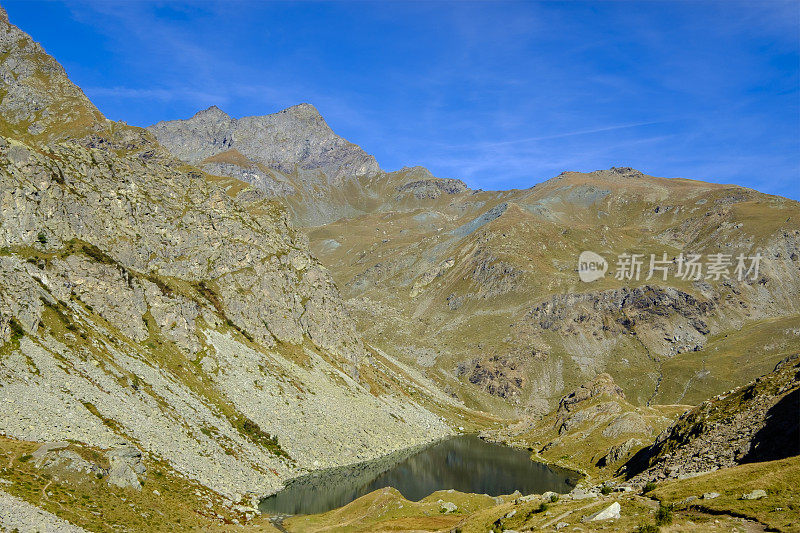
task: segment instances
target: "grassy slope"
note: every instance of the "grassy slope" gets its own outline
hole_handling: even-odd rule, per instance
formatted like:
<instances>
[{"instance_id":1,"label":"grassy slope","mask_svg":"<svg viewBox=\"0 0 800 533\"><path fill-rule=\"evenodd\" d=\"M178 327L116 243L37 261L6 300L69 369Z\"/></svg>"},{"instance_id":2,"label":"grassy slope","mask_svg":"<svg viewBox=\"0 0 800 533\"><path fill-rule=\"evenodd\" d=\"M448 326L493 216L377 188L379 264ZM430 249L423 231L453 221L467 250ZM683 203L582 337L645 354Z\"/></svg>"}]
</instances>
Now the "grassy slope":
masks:
<instances>
[{"instance_id":1,"label":"grassy slope","mask_svg":"<svg viewBox=\"0 0 800 533\"><path fill-rule=\"evenodd\" d=\"M771 371L777 362L800 349L800 315L758 320L739 329L713 335L706 346L700 351L680 354L666 361L663 370L664 376L659 393L653 401L675 399L682 403L697 404L709 397L709 390L722 392L731 384L742 384Z\"/></svg>"},{"instance_id":2,"label":"grassy slope","mask_svg":"<svg viewBox=\"0 0 800 533\"><path fill-rule=\"evenodd\" d=\"M429 531L448 530L463 520L465 515L496 505L495 499L485 495L466 494L453 491L438 491L417 502L406 500L396 489L388 488L375 491L360 498L341 508L317 515L291 517L283 523L290 532L307 532L326 531L349 532L413 531ZM459 508L452 514L442 512L439 500L455 503Z\"/></svg>"},{"instance_id":3,"label":"grassy slope","mask_svg":"<svg viewBox=\"0 0 800 533\"><path fill-rule=\"evenodd\" d=\"M742 465L689 479L665 483L652 493L654 497L667 504L678 503L691 496L701 497L704 493L715 492L721 493L720 497L708 500L700 499L681 505L679 509L691 509L745 517L762 523L776 530L785 531L800 531L800 457L796 456L782 460ZM758 500L743 500L740 496L757 489L765 490L768 497Z\"/></svg>"},{"instance_id":4,"label":"grassy slope","mask_svg":"<svg viewBox=\"0 0 800 533\"><path fill-rule=\"evenodd\" d=\"M166 464L145 460L147 474L141 491L119 488L107 485L105 479L99 480L88 475L71 473L62 469L55 471L35 467L30 456L41 444L0 437L0 480L0 489L37 506L90 531L107 531L112 529L126 531L227 531L240 516L222 505L219 497L204 487L175 474ZM89 460L103 463L101 452L88 447L72 445L71 449ZM248 531L274 531L271 525L262 520L249 525Z\"/></svg>"}]
</instances>

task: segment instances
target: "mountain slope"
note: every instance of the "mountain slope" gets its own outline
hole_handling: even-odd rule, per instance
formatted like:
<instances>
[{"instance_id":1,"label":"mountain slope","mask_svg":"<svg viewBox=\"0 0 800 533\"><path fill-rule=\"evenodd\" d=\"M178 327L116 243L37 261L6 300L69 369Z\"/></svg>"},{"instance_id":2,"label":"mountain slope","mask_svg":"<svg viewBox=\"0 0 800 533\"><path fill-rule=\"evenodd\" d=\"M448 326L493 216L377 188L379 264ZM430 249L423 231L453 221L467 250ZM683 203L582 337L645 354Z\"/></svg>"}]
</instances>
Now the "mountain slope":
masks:
<instances>
[{"instance_id":1,"label":"mountain slope","mask_svg":"<svg viewBox=\"0 0 800 533\"><path fill-rule=\"evenodd\" d=\"M9 23L5 10L0 7L0 78L2 82L0 112L0 130L3 134L26 139L61 139L69 136L85 134L95 126L106 121L101 114L79 89L67 79L64 69L51 57L47 55L39 44L33 41L22 31Z\"/></svg>"},{"instance_id":2,"label":"mountain slope","mask_svg":"<svg viewBox=\"0 0 800 533\"><path fill-rule=\"evenodd\" d=\"M739 187L681 179L656 178L626 167L587 173L567 172L529 189L493 192L470 190L462 181L438 179L421 167L364 174L351 171L349 178L319 186L281 173L285 188L269 185L247 169L277 150L250 139L246 155L226 153L227 166L205 159L207 171L243 178L280 199L309 236L311 250L330 269L360 327L371 343L411 364L420 366L440 387L474 407L510 416L520 411L546 412L564 392L602 372L609 372L635 404L696 402L760 375L800 344L796 331L800 324L800 204ZM722 253L729 257L728 278L704 275L696 280L677 278L677 256L699 254L703 258ZM605 278L590 285L579 281L576 271L579 254L587 249L603 255L611 268ZM640 253L644 263L640 279L614 279L617 256ZM313 128L297 122L279 143L286 153L296 153L302 145L297 139L317 135ZM762 255L758 279L739 280L735 273L735 257ZM650 255L670 261L668 279L647 278ZM179 146L192 146L193 130L186 121L168 122L171 133L181 139ZM277 166L260 168L277 176ZM737 342L748 344L747 354L738 349ZM260 119L277 124L275 114Z\"/></svg>"},{"instance_id":3,"label":"mountain slope","mask_svg":"<svg viewBox=\"0 0 800 533\"><path fill-rule=\"evenodd\" d=\"M408 396L409 385L383 373L379 356L369 356L328 272L310 254L304 239L288 224L285 208L245 183L216 181L171 156L148 132L105 120L38 45L4 18L0 22L0 34L4 35L2 115L5 126L0 144L0 394L0 434L38 442L68 440L108 450L123 441L134 444L150 457L234 500L247 493L262 495L278 489L284 480L308 469L351 463L431 440L451 431L440 419ZM36 108L35 118L26 115L31 105Z\"/></svg>"},{"instance_id":4,"label":"mountain slope","mask_svg":"<svg viewBox=\"0 0 800 533\"><path fill-rule=\"evenodd\" d=\"M373 212L308 230L312 250L331 271L368 339L425 368L429 375L473 405L501 407L491 396L522 410L549 411L561 395L601 372L610 373L633 403L694 403L760 375L800 345L798 306L800 291L800 204L738 187L650 177L627 168L587 173L567 173L529 189L500 192L463 191L398 203L399 189ZM676 258L681 254L762 255L758 279L738 280L731 269L731 279L686 280L676 277ZM614 279L616 257L625 252L672 260L667 281L657 276L647 281L647 262L639 279ZM610 270L604 279L591 283L580 282L576 270L581 251L594 250L608 261Z\"/></svg>"}]
</instances>

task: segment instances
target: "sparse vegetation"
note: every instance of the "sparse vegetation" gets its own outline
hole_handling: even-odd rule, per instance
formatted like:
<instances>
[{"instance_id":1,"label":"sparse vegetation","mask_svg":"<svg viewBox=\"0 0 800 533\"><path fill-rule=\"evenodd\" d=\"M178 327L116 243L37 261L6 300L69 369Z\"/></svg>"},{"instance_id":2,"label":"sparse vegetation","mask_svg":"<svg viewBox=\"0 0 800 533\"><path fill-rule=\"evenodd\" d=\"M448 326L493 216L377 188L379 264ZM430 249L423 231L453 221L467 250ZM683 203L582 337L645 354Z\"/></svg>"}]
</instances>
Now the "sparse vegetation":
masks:
<instances>
[{"instance_id":1,"label":"sparse vegetation","mask_svg":"<svg viewBox=\"0 0 800 533\"><path fill-rule=\"evenodd\" d=\"M18 341L25 335L25 331L15 318L11 317L9 321L9 327L11 334L10 339L13 343L13 341Z\"/></svg>"},{"instance_id":2,"label":"sparse vegetation","mask_svg":"<svg viewBox=\"0 0 800 533\"><path fill-rule=\"evenodd\" d=\"M800 455L786 459L746 464L724 469L689 479L665 482L652 492L652 496L667 505L682 501L689 496L715 491L720 493L719 497L709 500L700 500L699 506L718 516L725 515L741 516L759 522L776 531L800 531L800 489L796 481L800 476ZM742 500L741 495L756 489L763 489L768 493L768 497L757 500ZM672 509L675 516L681 511L680 505Z\"/></svg>"},{"instance_id":3,"label":"sparse vegetation","mask_svg":"<svg viewBox=\"0 0 800 533\"><path fill-rule=\"evenodd\" d=\"M198 498L194 491L208 492L198 484L178 475L164 463L147 460L146 490L134 491L109 486L102 475L88 475L60 469L57 474L38 468L31 459L39 444L0 437L0 478L12 482L2 486L2 490L68 520L73 523L90 531L124 530L147 531L183 531L190 530L216 532L229 531L231 520L239 517L224 506L210 493L207 500L214 512L197 513ZM106 468L104 451L77 445L70 448L84 458ZM223 519L214 519L218 512ZM257 525L250 530L261 531ZM183 527L175 527L179 520Z\"/></svg>"},{"instance_id":4,"label":"sparse vegetation","mask_svg":"<svg viewBox=\"0 0 800 533\"><path fill-rule=\"evenodd\" d=\"M655 515L655 522L657 526L668 525L672 523L673 519L673 506L661 503L658 508Z\"/></svg>"},{"instance_id":5,"label":"sparse vegetation","mask_svg":"<svg viewBox=\"0 0 800 533\"><path fill-rule=\"evenodd\" d=\"M253 442L262 446L275 455L289 459L288 453L283 450L278 442L277 438L262 430L257 423L243 416L236 421L236 426L240 433Z\"/></svg>"},{"instance_id":6,"label":"sparse vegetation","mask_svg":"<svg viewBox=\"0 0 800 533\"><path fill-rule=\"evenodd\" d=\"M57 318L60 323L69 331L77 331L78 329L76 325L67 313L65 312L66 306L60 302L53 302L45 298L41 299L42 304L52 312Z\"/></svg>"}]
</instances>

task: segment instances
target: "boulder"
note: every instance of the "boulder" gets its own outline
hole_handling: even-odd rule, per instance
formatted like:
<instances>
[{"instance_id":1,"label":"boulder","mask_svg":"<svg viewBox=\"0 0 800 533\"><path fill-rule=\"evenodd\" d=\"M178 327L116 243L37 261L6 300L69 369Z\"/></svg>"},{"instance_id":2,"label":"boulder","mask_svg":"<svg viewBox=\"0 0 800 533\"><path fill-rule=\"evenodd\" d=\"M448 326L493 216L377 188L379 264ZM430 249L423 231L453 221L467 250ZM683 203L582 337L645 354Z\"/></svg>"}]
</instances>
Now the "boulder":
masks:
<instances>
[{"instance_id":1,"label":"boulder","mask_svg":"<svg viewBox=\"0 0 800 533\"><path fill-rule=\"evenodd\" d=\"M450 502L442 502L440 505L440 510L445 513L447 514L455 512L457 509L457 507L454 503Z\"/></svg>"},{"instance_id":2,"label":"boulder","mask_svg":"<svg viewBox=\"0 0 800 533\"><path fill-rule=\"evenodd\" d=\"M578 500L594 498L598 498L598 493L594 492L586 491L585 489L577 488L570 493L571 498L574 500Z\"/></svg>"},{"instance_id":3,"label":"boulder","mask_svg":"<svg viewBox=\"0 0 800 533\"><path fill-rule=\"evenodd\" d=\"M621 507L618 502L614 502L609 506L602 510L594 514L589 516L585 521L596 521L614 519L620 519L620 513Z\"/></svg>"},{"instance_id":4,"label":"boulder","mask_svg":"<svg viewBox=\"0 0 800 533\"><path fill-rule=\"evenodd\" d=\"M749 493L742 495L741 499L748 500L755 500L763 498L767 496L767 493L761 489L757 489Z\"/></svg>"},{"instance_id":5,"label":"boulder","mask_svg":"<svg viewBox=\"0 0 800 533\"><path fill-rule=\"evenodd\" d=\"M141 484L138 477L140 475L145 475L146 469L142 461L142 453L135 447L126 443L122 443L120 447L108 451L106 454L110 464L110 468L107 482L112 485L122 488L132 488L136 490L141 490Z\"/></svg>"}]
</instances>

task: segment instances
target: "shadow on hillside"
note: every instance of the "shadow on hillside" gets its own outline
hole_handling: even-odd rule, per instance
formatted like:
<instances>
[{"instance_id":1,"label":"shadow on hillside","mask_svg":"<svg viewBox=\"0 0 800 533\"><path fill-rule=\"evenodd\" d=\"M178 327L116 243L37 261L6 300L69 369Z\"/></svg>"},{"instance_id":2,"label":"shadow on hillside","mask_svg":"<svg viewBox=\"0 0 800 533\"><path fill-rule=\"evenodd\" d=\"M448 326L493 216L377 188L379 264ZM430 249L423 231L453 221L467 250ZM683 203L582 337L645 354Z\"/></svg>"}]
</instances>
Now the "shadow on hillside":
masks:
<instances>
[{"instance_id":1,"label":"shadow on hillside","mask_svg":"<svg viewBox=\"0 0 800 533\"><path fill-rule=\"evenodd\" d=\"M784 397L767 412L765 426L755 434L749 451L738 461L742 463L760 462L780 459L800 454L800 389L797 389Z\"/></svg>"}]
</instances>

